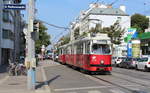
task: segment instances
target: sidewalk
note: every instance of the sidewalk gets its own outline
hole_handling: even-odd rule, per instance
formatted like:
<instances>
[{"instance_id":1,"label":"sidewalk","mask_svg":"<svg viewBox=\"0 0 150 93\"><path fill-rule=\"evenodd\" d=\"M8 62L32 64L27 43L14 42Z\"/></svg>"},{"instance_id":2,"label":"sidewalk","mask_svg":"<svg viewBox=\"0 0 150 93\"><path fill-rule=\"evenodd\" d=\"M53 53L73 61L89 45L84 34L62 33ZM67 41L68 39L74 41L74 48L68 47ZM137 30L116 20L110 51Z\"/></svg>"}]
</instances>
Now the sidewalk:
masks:
<instances>
[{"instance_id":1,"label":"sidewalk","mask_svg":"<svg viewBox=\"0 0 150 93\"><path fill-rule=\"evenodd\" d=\"M27 87L26 80L26 76L6 76L5 78L1 80L0 85L0 93L33 93L33 91L28 91L26 85Z\"/></svg>"},{"instance_id":2,"label":"sidewalk","mask_svg":"<svg viewBox=\"0 0 150 93\"><path fill-rule=\"evenodd\" d=\"M36 72L37 77L36 75L37 79L37 88L36 86L37 90L36 88L36 93L51 93L51 90L49 86L48 87L48 83L45 73L44 68L47 67L59 65L59 64L50 60L44 60L46 61L41 61L39 62L39 66L36 70L37 74Z\"/></svg>"},{"instance_id":3,"label":"sidewalk","mask_svg":"<svg viewBox=\"0 0 150 93\"><path fill-rule=\"evenodd\" d=\"M4 77L2 78L0 80L0 93L51 93L51 91L47 83L47 79L45 75L45 72L43 68L49 66L53 66L59 63L55 63L49 60L47 60L43 62L39 62L39 66L36 69L36 87L35 91L31 91L27 89L27 76L8 76L8 74L7 74L4 76L2 74L1 72L0 74L1 78L2 76Z\"/></svg>"}]
</instances>

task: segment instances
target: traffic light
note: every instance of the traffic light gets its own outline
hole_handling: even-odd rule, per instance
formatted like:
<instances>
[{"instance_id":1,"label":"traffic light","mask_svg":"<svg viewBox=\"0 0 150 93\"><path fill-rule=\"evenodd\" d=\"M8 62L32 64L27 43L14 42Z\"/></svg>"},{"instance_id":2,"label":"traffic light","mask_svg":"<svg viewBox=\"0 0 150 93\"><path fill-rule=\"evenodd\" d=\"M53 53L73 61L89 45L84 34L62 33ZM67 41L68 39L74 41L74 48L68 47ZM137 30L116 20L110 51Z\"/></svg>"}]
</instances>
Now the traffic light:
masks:
<instances>
[{"instance_id":1,"label":"traffic light","mask_svg":"<svg viewBox=\"0 0 150 93\"><path fill-rule=\"evenodd\" d=\"M34 20L33 23L33 32L31 34L33 39L35 40L39 40L39 30L40 22L38 20Z\"/></svg>"},{"instance_id":2,"label":"traffic light","mask_svg":"<svg viewBox=\"0 0 150 93\"><path fill-rule=\"evenodd\" d=\"M39 32L39 26L40 24L38 20L34 20L33 25L33 31L35 32Z\"/></svg>"}]
</instances>

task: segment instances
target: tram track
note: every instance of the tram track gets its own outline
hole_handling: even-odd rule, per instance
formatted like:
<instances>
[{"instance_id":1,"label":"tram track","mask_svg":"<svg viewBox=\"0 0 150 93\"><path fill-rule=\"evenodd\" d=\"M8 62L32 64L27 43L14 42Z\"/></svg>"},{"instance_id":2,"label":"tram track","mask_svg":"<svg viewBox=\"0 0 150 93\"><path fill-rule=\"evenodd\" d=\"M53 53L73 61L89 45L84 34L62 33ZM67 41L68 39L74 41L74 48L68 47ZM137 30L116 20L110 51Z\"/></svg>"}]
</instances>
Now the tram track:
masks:
<instances>
[{"instance_id":1,"label":"tram track","mask_svg":"<svg viewBox=\"0 0 150 93\"><path fill-rule=\"evenodd\" d=\"M126 69L115 68L115 69L124 70L122 72L113 70L113 72L114 72L125 75L130 75L132 77L141 79L148 80L150 81L150 79L148 78L143 77L144 75L145 77L145 74L140 73L139 72L137 76L137 73L133 72L133 71ZM147 76L149 76L150 78L150 75L148 75L150 73L147 73ZM121 73L124 71L126 71L126 73ZM126 74L129 73L130 73L130 74ZM141 77L138 76L143 76ZM145 73L145 72L144 71L144 73ZM131 73L132 73L133 74L131 74Z\"/></svg>"},{"instance_id":2,"label":"tram track","mask_svg":"<svg viewBox=\"0 0 150 93\"><path fill-rule=\"evenodd\" d=\"M114 75L112 76L120 79L125 80L132 83L138 84L145 87L150 87L150 86L149 86L145 84L134 81L124 78ZM144 82L146 82L145 80Z\"/></svg>"},{"instance_id":3,"label":"tram track","mask_svg":"<svg viewBox=\"0 0 150 93\"><path fill-rule=\"evenodd\" d=\"M148 93L144 91L135 90L131 89L126 86L114 83L115 82L109 81L107 80L99 77L99 76L94 75L90 76L98 80L100 80L107 83L120 88L127 90L132 93ZM137 83L135 84L139 84L134 86L144 86L144 87L146 86L142 84L142 85ZM121 77L120 79L122 79ZM129 82L131 82L130 80ZM111 74L111 76L112 76L112 75ZM113 75L113 77L114 77L114 76ZM134 81L134 83L135 83L135 82Z\"/></svg>"}]
</instances>

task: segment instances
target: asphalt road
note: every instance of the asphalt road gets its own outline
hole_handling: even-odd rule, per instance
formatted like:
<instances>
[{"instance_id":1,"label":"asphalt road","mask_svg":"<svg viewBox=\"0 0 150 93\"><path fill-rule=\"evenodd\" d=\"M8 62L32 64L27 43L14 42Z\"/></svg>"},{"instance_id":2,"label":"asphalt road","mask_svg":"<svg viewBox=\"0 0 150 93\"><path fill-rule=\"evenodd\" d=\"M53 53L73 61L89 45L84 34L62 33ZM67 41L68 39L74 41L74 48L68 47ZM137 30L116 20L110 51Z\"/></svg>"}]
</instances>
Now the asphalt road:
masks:
<instances>
[{"instance_id":1,"label":"asphalt road","mask_svg":"<svg viewBox=\"0 0 150 93\"><path fill-rule=\"evenodd\" d=\"M87 75L80 72L72 69L67 66L59 64L56 65L44 68L49 86L52 91L52 93L150 93L150 72L137 71L132 69L115 68L115 67L113 68L112 75ZM52 64L52 61L47 61L46 64ZM53 64L55 64L54 61Z\"/></svg>"}]
</instances>

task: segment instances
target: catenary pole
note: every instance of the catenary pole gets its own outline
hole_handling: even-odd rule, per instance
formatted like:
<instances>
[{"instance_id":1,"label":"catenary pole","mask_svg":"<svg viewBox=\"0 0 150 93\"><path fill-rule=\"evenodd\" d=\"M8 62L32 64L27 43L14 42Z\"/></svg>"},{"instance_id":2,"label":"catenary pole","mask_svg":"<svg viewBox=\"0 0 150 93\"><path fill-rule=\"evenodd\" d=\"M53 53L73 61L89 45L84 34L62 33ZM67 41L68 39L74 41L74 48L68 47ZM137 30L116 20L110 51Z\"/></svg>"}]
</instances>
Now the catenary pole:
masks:
<instances>
[{"instance_id":1,"label":"catenary pole","mask_svg":"<svg viewBox=\"0 0 150 93\"><path fill-rule=\"evenodd\" d=\"M33 39L31 34L33 31L33 22L35 18L35 0L29 0L28 7L28 26L27 30L26 43L26 58L25 60L27 65L28 65L27 69L28 67L27 78L27 88L30 90L34 90L35 88L35 67L34 65L36 60L35 59L35 43L34 39Z\"/></svg>"}]
</instances>

